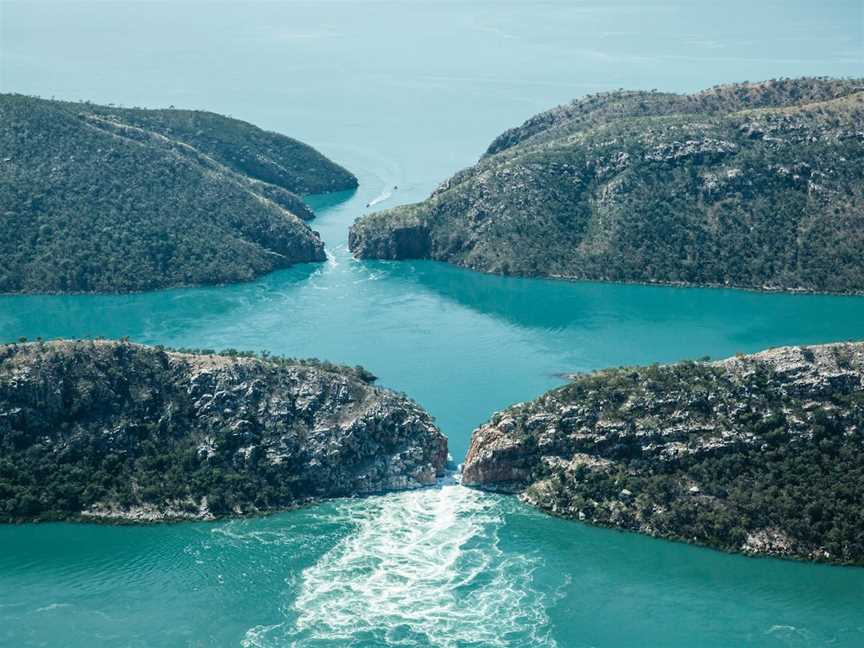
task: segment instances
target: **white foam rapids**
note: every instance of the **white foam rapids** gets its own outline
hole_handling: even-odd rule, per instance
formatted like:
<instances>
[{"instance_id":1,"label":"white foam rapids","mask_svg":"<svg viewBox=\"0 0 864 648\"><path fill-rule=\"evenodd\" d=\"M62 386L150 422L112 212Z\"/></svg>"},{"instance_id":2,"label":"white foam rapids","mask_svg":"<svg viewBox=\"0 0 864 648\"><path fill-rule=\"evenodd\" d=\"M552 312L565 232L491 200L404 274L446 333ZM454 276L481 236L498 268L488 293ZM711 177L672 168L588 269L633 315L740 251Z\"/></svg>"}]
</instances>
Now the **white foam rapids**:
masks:
<instances>
[{"instance_id":1,"label":"white foam rapids","mask_svg":"<svg viewBox=\"0 0 864 648\"><path fill-rule=\"evenodd\" d=\"M297 597L285 607L285 622L276 625L251 628L243 641L244 648L286 646L432 646L444 648L491 646L555 646L548 633L543 595L532 587L532 576L538 557L521 554L506 554L499 547L499 531L503 523L495 508L495 498L451 482L437 488L394 494L346 502L357 528L304 572Z\"/></svg>"}]
</instances>

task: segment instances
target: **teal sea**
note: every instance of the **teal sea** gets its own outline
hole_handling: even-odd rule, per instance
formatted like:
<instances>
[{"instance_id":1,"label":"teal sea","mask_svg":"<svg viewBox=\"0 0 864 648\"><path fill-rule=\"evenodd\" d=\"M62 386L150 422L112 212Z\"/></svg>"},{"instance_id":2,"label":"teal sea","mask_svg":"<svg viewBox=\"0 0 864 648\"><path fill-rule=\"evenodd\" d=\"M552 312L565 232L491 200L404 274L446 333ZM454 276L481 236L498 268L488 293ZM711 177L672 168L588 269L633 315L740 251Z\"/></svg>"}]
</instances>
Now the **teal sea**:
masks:
<instances>
[{"instance_id":1,"label":"teal sea","mask_svg":"<svg viewBox=\"0 0 864 648\"><path fill-rule=\"evenodd\" d=\"M551 106L585 94L619 87L692 91L726 81L805 75L863 76L861 2L566 2L64 2L0 2L0 87L4 91L126 105L190 107L219 111L307 141L357 174L362 185L356 193L311 197L329 261L280 271L252 283L129 295L0 297L0 339L100 336L185 347L238 348L366 365L387 386L408 393L432 413L448 437L455 464L462 460L473 428L499 408L534 397L563 381L563 374L609 366L725 356L778 345L864 339L864 298L552 281L486 276L431 262L358 262L347 251L347 230L354 219L368 211L424 198L442 179L473 162L498 133ZM513 499L464 489L451 476L433 489L330 502L265 518L136 527L52 523L0 527L0 646L473 647L864 646L864 570L742 557L546 517Z\"/></svg>"}]
</instances>

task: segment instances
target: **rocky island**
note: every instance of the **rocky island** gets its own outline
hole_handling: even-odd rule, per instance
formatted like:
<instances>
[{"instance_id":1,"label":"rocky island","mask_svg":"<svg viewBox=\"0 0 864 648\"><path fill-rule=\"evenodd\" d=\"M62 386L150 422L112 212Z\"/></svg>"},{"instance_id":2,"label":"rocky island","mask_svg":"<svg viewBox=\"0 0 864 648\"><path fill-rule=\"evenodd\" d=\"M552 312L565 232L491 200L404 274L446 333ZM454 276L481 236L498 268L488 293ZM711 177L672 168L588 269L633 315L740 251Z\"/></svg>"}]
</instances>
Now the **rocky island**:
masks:
<instances>
[{"instance_id":1,"label":"rocky island","mask_svg":"<svg viewBox=\"0 0 864 648\"><path fill-rule=\"evenodd\" d=\"M304 143L235 119L204 111L135 109L46 100L4 93L0 97L0 293L128 292L187 285L243 281L296 263L325 260L322 241L306 222L314 215L299 195L355 189L357 178Z\"/></svg>"},{"instance_id":2,"label":"rocky island","mask_svg":"<svg viewBox=\"0 0 864 648\"><path fill-rule=\"evenodd\" d=\"M685 362L671 365L612 369L573 377L572 382L533 401L511 406L475 431L463 468L463 484L517 494L547 513L601 525L738 552L849 564L864 565L864 342L818 346L779 348L717 362Z\"/></svg>"},{"instance_id":3,"label":"rocky island","mask_svg":"<svg viewBox=\"0 0 864 648\"><path fill-rule=\"evenodd\" d=\"M59 341L0 345L0 522L55 519L82 519L138 522L253 514L287 508L315 499L434 485L447 460L447 441L423 409L402 395L373 386L374 377L364 369L337 366L317 361L169 351L125 342L93 341Z\"/></svg>"},{"instance_id":4,"label":"rocky island","mask_svg":"<svg viewBox=\"0 0 864 648\"><path fill-rule=\"evenodd\" d=\"M859 293L864 291L864 132L864 81L808 78L724 85L686 96L664 92L620 91L589 96L538 115L498 137L478 163L447 180L425 201L361 217L351 229L349 247L360 258L440 260L487 273L572 279L738 287L754 289Z\"/></svg>"}]
</instances>

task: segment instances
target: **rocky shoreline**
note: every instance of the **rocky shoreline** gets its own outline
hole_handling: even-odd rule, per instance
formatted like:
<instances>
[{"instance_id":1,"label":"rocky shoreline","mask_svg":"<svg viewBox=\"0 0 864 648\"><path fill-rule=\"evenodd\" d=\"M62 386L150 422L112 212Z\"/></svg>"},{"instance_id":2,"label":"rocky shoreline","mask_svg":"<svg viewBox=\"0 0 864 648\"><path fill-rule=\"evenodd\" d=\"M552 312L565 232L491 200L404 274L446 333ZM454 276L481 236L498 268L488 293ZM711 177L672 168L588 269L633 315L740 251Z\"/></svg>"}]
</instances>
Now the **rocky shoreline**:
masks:
<instances>
[{"instance_id":1,"label":"rocky shoreline","mask_svg":"<svg viewBox=\"0 0 864 648\"><path fill-rule=\"evenodd\" d=\"M364 495L433 485L445 472L448 444L427 413L407 398L373 386L374 377L362 368L341 367L318 361L179 351L97 339L0 345L0 522L72 520L117 524L143 524L265 514L301 507L329 497ZM864 342L805 347L785 347L719 361L612 369L571 377L572 383L498 413L474 432L460 479L465 486L512 494L551 515L732 552L864 566Z\"/></svg>"},{"instance_id":2,"label":"rocky shoreline","mask_svg":"<svg viewBox=\"0 0 864 648\"><path fill-rule=\"evenodd\" d=\"M721 361L613 369L574 377L572 384L550 391L534 401L518 404L494 415L490 422L475 430L463 468L463 484L484 489L519 494L527 502L551 514L595 524L752 555L765 555L864 566L864 358L862 342L805 347L786 347Z\"/></svg>"},{"instance_id":3,"label":"rocky shoreline","mask_svg":"<svg viewBox=\"0 0 864 648\"><path fill-rule=\"evenodd\" d=\"M373 385L374 377L362 368L342 367L319 361L178 352L123 342L101 341L61 341L0 345L0 521L71 519L134 522L219 518L227 515L249 515L295 507L320 498L374 493L432 485L444 473L448 443L428 414L410 399Z\"/></svg>"}]
</instances>

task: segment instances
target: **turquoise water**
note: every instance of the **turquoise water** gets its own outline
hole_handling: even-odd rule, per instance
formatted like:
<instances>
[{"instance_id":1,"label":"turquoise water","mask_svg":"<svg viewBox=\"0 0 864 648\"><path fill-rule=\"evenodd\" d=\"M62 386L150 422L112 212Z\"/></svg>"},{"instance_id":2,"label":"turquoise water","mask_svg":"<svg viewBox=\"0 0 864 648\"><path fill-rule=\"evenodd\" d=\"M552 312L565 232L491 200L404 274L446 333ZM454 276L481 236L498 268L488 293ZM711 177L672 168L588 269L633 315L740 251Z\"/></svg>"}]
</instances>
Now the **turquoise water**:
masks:
<instances>
[{"instance_id":1,"label":"turquoise water","mask_svg":"<svg viewBox=\"0 0 864 648\"><path fill-rule=\"evenodd\" d=\"M253 349L368 366L385 385L407 392L436 415L458 463L475 426L496 410L562 383L561 373L608 366L747 352L774 345L864 338L864 299L527 280L480 275L430 262L357 262L346 252L347 227L373 201L377 209L421 198L452 172L471 163L497 133L542 109L588 92L623 87L693 90L722 81L812 74L861 75L861 3L723 3L712 9L692 3L475 3L343 2L278 4L6 2L0 4L0 84L4 90L132 105L172 105L213 109L300 137L359 174L358 193L312 198L330 257L327 263L292 268L249 284L120 296L0 297L0 339L98 335L179 346ZM0 527L0 646L561 646L858 646L864 644L864 570L750 559L544 517L510 498L478 493L449 482L427 490L330 503L262 519L138 528L59 524Z\"/></svg>"}]
</instances>

